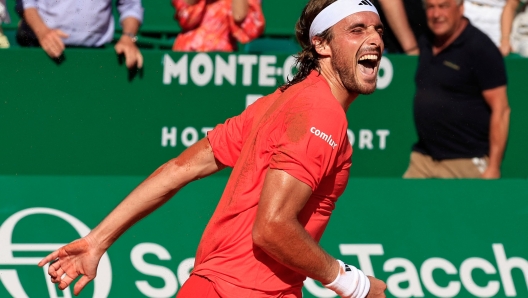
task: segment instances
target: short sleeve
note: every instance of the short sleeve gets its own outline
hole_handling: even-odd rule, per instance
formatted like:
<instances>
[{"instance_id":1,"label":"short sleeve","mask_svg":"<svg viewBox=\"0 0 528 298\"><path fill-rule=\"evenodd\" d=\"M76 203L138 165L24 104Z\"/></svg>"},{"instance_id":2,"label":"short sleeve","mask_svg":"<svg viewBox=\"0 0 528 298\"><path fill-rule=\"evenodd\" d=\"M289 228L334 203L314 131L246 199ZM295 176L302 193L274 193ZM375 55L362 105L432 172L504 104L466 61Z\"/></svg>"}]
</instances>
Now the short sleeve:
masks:
<instances>
[{"instance_id":1,"label":"short sleeve","mask_svg":"<svg viewBox=\"0 0 528 298\"><path fill-rule=\"evenodd\" d=\"M276 149L271 159L270 168L283 170L299 180L305 183L315 191L323 178L329 175L335 170L340 152L344 152L342 148L346 143L347 138L346 133L347 124L346 117L343 111L324 109L309 109L297 112L286 118L284 131L280 137L276 145Z\"/></svg>"},{"instance_id":2,"label":"short sleeve","mask_svg":"<svg viewBox=\"0 0 528 298\"><path fill-rule=\"evenodd\" d=\"M249 121L251 121L254 110L254 105L251 105L239 115L228 119L222 124L217 125L214 129L208 132L207 137L212 148L215 158L223 164L229 167L234 167L240 155L245 137L249 130Z\"/></svg>"},{"instance_id":3,"label":"short sleeve","mask_svg":"<svg viewBox=\"0 0 528 298\"><path fill-rule=\"evenodd\" d=\"M255 39L261 35L264 31L265 23L263 12L262 12L260 0L249 0L249 10L247 16L241 24L236 24L232 16L230 18L230 26L232 34L239 42L243 43L247 43Z\"/></svg>"},{"instance_id":4,"label":"short sleeve","mask_svg":"<svg viewBox=\"0 0 528 298\"><path fill-rule=\"evenodd\" d=\"M507 84L507 78L504 60L503 57L497 47L489 39L489 42L484 44L474 45L473 58L474 72L477 78L479 86L481 90L487 90L502 86Z\"/></svg>"},{"instance_id":5,"label":"short sleeve","mask_svg":"<svg viewBox=\"0 0 528 298\"><path fill-rule=\"evenodd\" d=\"M141 23L143 22L144 10L143 8L140 0L121 0L117 2L117 8L120 14L120 22L129 17L135 18L136 19Z\"/></svg>"}]
</instances>

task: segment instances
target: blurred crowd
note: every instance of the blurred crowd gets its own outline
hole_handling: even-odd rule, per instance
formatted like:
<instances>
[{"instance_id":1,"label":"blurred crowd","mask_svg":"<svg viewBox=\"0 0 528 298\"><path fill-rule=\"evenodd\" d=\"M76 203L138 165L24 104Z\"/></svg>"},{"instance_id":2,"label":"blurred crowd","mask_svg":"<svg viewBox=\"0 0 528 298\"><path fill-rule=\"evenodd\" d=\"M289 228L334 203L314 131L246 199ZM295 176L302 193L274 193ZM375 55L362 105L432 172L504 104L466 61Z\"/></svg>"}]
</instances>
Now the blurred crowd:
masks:
<instances>
[{"instance_id":1,"label":"blurred crowd","mask_svg":"<svg viewBox=\"0 0 528 298\"><path fill-rule=\"evenodd\" d=\"M11 23L7 5L14 6L21 20L17 27L16 41L20 46L29 47L40 46L51 57L59 57L66 47L102 47L113 41L117 52L126 56L128 65L141 65L141 55L136 43L140 26L143 21L143 8L140 0L120 0L116 2L122 34L120 39L114 40L115 23L112 11L113 1L31 0L0 0L0 23ZM264 33L265 21L261 6L261 0L171 0L175 10L174 17L182 30L174 39L173 51L235 51L240 43L244 44L260 37ZM512 52L528 55L528 16L525 0L464 0L465 15L475 27L486 33L505 56ZM426 21L423 0L370 0L380 13L381 18L386 27L384 38L387 53L396 53L412 55L418 55L418 36L430 33ZM9 42L0 29L0 48L9 48Z\"/></svg>"}]
</instances>

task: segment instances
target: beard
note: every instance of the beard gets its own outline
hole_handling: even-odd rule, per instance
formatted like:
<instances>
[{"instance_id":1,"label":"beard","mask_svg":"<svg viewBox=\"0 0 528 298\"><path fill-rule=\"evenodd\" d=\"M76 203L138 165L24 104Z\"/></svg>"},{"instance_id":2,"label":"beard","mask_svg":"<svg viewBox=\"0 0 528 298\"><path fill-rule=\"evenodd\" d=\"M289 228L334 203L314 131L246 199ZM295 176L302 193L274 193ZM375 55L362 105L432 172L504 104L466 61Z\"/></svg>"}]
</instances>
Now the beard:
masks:
<instances>
[{"instance_id":1,"label":"beard","mask_svg":"<svg viewBox=\"0 0 528 298\"><path fill-rule=\"evenodd\" d=\"M356 93L366 95L370 94L374 92L376 88L376 82L373 84L362 84L354 74L354 70L357 66L356 67L354 59L352 64L350 59L342 54L339 48L333 50L333 56L331 62L332 67L338 74L345 88L351 93Z\"/></svg>"}]
</instances>

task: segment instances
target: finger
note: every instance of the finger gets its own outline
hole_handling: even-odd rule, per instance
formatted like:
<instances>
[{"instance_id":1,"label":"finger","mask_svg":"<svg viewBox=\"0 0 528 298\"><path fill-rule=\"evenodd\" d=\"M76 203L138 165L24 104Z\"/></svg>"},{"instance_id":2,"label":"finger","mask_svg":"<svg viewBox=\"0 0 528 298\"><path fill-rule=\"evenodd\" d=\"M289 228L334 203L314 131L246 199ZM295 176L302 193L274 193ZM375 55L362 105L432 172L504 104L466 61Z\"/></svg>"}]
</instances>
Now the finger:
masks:
<instances>
[{"instance_id":1,"label":"finger","mask_svg":"<svg viewBox=\"0 0 528 298\"><path fill-rule=\"evenodd\" d=\"M60 275L57 275L59 270L61 270L61 264L59 260L56 261L51 263L48 269L48 273L51 277L55 277L60 276L65 272L60 273Z\"/></svg>"},{"instance_id":2,"label":"finger","mask_svg":"<svg viewBox=\"0 0 528 298\"><path fill-rule=\"evenodd\" d=\"M48 41L44 47L43 45L43 48L49 56L53 58L57 58L60 54L60 51L53 41Z\"/></svg>"},{"instance_id":3,"label":"finger","mask_svg":"<svg viewBox=\"0 0 528 298\"><path fill-rule=\"evenodd\" d=\"M51 280L54 283L60 283L65 272L62 268L59 268L54 276L50 276L52 277Z\"/></svg>"},{"instance_id":4,"label":"finger","mask_svg":"<svg viewBox=\"0 0 528 298\"><path fill-rule=\"evenodd\" d=\"M123 54L124 48L123 50L123 46L119 44L116 44L114 48L115 48L115 50L118 55Z\"/></svg>"},{"instance_id":5,"label":"finger","mask_svg":"<svg viewBox=\"0 0 528 298\"><path fill-rule=\"evenodd\" d=\"M59 29L56 30L57 35L61 37L62 38L67 38L70 36L61 30Z\"/></svg>"},{"instance_id":6,"label":"finger","mask_svg":"<svg viewBox=\"0 0 528 298\"><path fill-rule=\"evenodd\" d=\"M137 60L134 56L129 47L125 52L126 64L127 68L131 68L135 65L136 65Z\"/></svg>"},{"instance_id":7,"label":"finger","mask_svg":"<svg viewBox=\"0 0 528 298\"><path fill-rule=\"evenodd\" d=\"M137 66L138 68L142 68L143 64L143 57L141 53L139 51L137 55L138 57L137 62Z\"/></svg>"},{"instance_id":8,"label":"finger","mask_svg":"<svg viewBox=\"0 0 528 298\"><path fill-rule=\"evenodd\" d=\"M57 250L51 253L47 256L42 259L37 265L41 267L50 262L57 259L58 257L59 251Z\"/></svg>"},{"instance_id":9,"label":"finger","mask_svg":"<svg viewBox=\"0 0 528 298\"><path fill-rule=\"evenodd\" d=\"M47 40L46 40L41 43L41 44L42 49L49 55L47 56L53 57L51 58L55 57L55 51L52 44Z\"/></svg>"},{"instance_id":10,"label":"finger","mask_svg":"<svg viewBox=\"0 0 528 298\"><path fill-rule=\"evenodd\" d=\"M65 49L65 45L61 38L57 35L53 35L53 43L56 48L61 52Z\"/></svg>"},{"instance_id":11,"label":"finger","mask_svg":"<svg viewBox=\"0 0 528 298\"><path fill-rule=\"evenodd\" d=\"M78 274L76 273L74 273L73 276L70 277L68 274L64 274L62 278L62 280L59 284L59 289L63 290L68 287L75 278L77 278Z\"/></svg>"},{"instance_id":12,"label":"finger","mask_svg":"<svg viewBox=\"0 0 528 298\"><path fill-rule=\"evenodd\" d=\"M75 285L74 288L74 295L77 296L92 279L84 275L79 280Z\"/></svg>"}]
</instances>

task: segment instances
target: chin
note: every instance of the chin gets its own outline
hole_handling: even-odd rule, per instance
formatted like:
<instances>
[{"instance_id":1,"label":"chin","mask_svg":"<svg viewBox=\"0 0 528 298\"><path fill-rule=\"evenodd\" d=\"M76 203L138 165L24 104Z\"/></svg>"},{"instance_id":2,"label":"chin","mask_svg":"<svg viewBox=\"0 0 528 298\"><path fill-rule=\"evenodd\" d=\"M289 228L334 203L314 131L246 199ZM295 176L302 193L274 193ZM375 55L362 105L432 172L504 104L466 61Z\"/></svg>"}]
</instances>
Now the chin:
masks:
<instances>
[{"instance_id":1,"label":"chin","mask_svg":"<svg viewBox=\"0 0 528 298\"><path fill-rule=\"evenodd\" d=\"M359 93L365 95L371 94L376 90L377 80L373 82L367 82L359 85L361 90L360 91Z\"/></svg>"},{"instance_id":2,"label":"chin","mask_svg":"<svg viewBox=\"0 0 528 298\"><path fill-rule=\"evenodd\" d=\"M376 89L376 83L372 84L354 84L356 85L349 87L351 88L347 88L351 93L355 93L364 95L368 95L373 93Z\"/></svg>"},{"instance_id":3,"label":"chin","mask_svg":"<svg viewBox=\"0 0 528 298\"><path fill-rule=\"evenodd\" d=\"M367 95L371 94L376 90L376 86L375 86L371 88L369 87L370 88L365 88L359 92L359 93L363 95Z\"/></svg>"}]
</instances>

